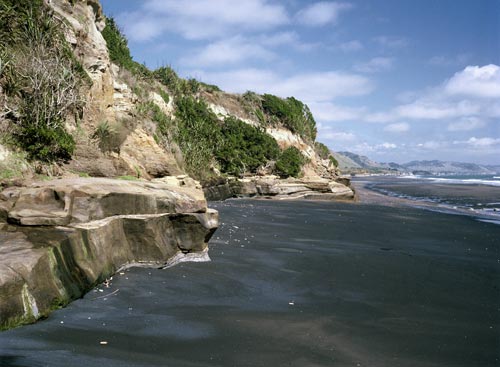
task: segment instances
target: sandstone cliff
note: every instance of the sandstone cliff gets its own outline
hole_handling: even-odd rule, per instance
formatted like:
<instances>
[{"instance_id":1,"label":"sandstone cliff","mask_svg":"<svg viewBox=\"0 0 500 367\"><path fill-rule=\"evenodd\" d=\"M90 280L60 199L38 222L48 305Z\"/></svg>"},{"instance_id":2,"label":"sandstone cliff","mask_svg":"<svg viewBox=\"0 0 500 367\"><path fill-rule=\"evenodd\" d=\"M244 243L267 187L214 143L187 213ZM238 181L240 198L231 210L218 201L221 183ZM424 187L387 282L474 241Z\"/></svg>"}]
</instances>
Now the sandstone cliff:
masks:
<instances>
[{"instance_id":1,"label":"sandstone cliff","mask_svg":"<svg viewBox=\"0 0 500 367\"><path fill-rule=\"evenodd\" d=\"M354 196L348 182L339 178L337 168L326 147L316 142L315 121L307 106L293 97L285 98L248 92L242 95L229 94L193 79L183 80L168 66L152 71L132 60L127 43L112 20L105 17L98 0L37 0L27 1L5 0L8 5L0 9L0 190L0 284L0 329L34 321L76 298L124 267L135 265L160 267L173 262L206 256L207 243L217 226L217 212L208 209L202 187L189 176L202 180L207 198L216 200L237 196L270 196L279 198L350 199ZM33 76L49 81L40 91L32 85ZM45 105L46 100L62 100L62 104ZM33 27L37 32L26 34L25 27ZM119 177L134 181L109 179ZM56 176L56 180L40 181Z\"/></svg>"},{"instance_id":2,"label":"sandstone cliff","mask_svg":"<svg viewBox=\"0 0 500 367\"><path fill-rule=\"evenodd\" d=\"M268 95L260 96L254 93L239 95L224 93L215 86L209 86L192 79L188 80L181 79L168 66L151 71L131 59L126 43L112 21L106 18L98 0L71 1L67 0L52 0L45 3L53 13L51 17L60 21L64 38L90 81L80 88L81 99L84 103L76 114L67 115L64 128L69 131L76 144L69 160L64 164L37 163L30 160L23 163L23 169L14 169L13 156L22 157L22 149L0 145L0 171L5 166L3 178L40 173L47 175L113 177L129 175L148 179L187 173L207 183L219 176L234 175L235 172L226 172L219 153L216 149L214 139L222 145L224 137L219 136L227 118L237 119L272 137L282 151L290 147L298 148L303 157L299 175L308 179L337 179L338 172L328 153L324 154L316 148L314 120L307 107L295 99L282 99L272 96L271 103L279 102L280 106L266 104ZM16 112L15 100L0 90L0 102L6 99L5 106L15 113L0 113L0 136L6 136L23 124L22 115ZM261 159L259 167L248 167L246 160L241 163L237 175L276 174L275 163L280 156L272 155ZM289 124L283 110L275 111L284 106L290 108L304 120L304 126L293 127ZM193 126L183 122L183 113L192 113L185 119L208 120ZM189 132L201 131L199 137ZM120 45L114 47L115 38ZM181 110L187 103L186 112Z\"/></svg>"},{"instance_id":3,"label":"sandstone cliff","mask_svg":"<svg viewBox=\"0 0 500 367\"><path fill-rule=\"evenodd\" d=\"M149 182L90 178L68 179L36 183L24 188L10 188L0 193L0 330L31 322L48 315L53 309L60 307L79 297L121 269L131 266L160 267L184 260L202 260L207 257L207 244L218 224L217 212L206 207L206 202L200 186L194 181L186 177L153 180Z\"/></svg>"}]
</instances>

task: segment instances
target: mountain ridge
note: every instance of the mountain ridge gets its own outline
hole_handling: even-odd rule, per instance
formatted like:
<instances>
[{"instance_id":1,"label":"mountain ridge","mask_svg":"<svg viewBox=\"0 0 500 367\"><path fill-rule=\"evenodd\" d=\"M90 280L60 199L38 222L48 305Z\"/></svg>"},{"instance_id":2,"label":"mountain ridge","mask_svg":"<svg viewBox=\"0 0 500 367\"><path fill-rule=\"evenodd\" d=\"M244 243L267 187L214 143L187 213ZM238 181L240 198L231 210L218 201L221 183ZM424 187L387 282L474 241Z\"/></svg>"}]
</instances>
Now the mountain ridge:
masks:
<instances>
[{"instance_id":1,"label":"mountain ridge","mask_svg":"<svg viewBox=\"0 0 500 367\"><path fill-rule=\"evenodd\" d=\"M468 175L483 175L500 174L500 165L486 165L464 162L433 160L414 160L406 163L400 164L393 162L386 163L373 161L366 156L345 151L333 152L334 157L339 161L339 169L344 173L382 173L405 174L413 174Z\"/></svg>"}]
</instances>

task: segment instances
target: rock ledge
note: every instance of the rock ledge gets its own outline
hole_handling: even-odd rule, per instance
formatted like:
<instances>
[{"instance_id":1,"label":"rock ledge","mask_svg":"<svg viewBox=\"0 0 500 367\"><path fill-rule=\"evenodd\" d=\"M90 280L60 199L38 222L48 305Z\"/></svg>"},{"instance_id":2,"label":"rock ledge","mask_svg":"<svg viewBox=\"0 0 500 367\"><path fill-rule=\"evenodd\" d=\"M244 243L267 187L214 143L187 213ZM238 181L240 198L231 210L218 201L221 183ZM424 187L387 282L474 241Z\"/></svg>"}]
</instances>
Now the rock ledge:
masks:
<instances>
[{"instance_id":1,"label":"rock ledge","mask_svg":"<svg viewBox=\"0 0 500 367\"><path fill-rule=\"evenodd\" d=\"M185 176L179 176L149 181L131 181L91 178L67 179L36 183L28 187L7 189L0 193L0 330L35 321L49 314L53 309L66 305L72 300L81 297L89 290L121 269L132 266L164 267L190 259L197 261L207 258L207 244L218 225L218 212L207 208L206 201L198 183Z\"/></svg>"},{"instance_id":2,"label":"rock ledge","mask_svg":"<svg viewBox=\"0 0 500 367\"><path fill-rule=\"evenodd\" d=\"M208 185L203 189L208 200L223 200L234 197L265 197L279 199L300 199L323 200L353 200L355 196L348 179L340 178L336 181L318 177L313 177L297 179L281 179L276 176L253 176L255 177L241 178L231 177L223 181L212 185Z\"/></svg>"}]
</instances>

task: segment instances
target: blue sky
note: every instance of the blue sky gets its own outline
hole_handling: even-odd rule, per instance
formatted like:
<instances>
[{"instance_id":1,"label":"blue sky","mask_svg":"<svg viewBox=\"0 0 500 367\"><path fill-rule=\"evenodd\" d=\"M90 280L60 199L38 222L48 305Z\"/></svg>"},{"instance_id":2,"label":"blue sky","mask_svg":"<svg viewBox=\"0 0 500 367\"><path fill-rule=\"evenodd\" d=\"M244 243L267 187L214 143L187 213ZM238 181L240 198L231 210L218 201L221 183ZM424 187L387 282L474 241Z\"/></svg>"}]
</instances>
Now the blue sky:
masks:
<instances>
[{"instance_id":1,"label":"blue sky","mask_svg":"<svg viewBox=\"0 0 500 367\"><path fill-rule=\"evenodd\" d=\"M336 151L347 150L366 155L378 161L403 163L411 160L434 159L500 164L500 0L353 0L349 1L257 0L102 0L105 13L114 17L127 37L133 58L153 68L170 64L182 77L194 77L207 83L218 85L226 91L240 93L250 90L261 93L272 93L283 97L295 96L309 105L318 124L318 139Z\"/></svg>"}]
</instances>

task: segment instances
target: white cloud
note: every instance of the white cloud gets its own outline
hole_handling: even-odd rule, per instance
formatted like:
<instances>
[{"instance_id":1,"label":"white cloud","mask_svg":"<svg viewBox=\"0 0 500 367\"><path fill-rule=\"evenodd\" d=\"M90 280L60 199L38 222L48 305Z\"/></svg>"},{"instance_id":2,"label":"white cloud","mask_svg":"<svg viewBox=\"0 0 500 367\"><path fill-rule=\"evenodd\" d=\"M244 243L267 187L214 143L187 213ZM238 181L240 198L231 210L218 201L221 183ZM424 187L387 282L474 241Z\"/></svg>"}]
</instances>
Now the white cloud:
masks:
<instances>
[{"instance_id":1,"label":"white cloud","mask_svg":"<svg viewBox=\"0 0 500 367\"><path fill-rule=\"evenodd\" d=\"M367 114L363 117L363 120L367 122L380 123L387 123L392 122L398 119L399 118L396 113L395 114L392 110L387 112L371 112Z\"/></svg>"},{"instance_id":2,"label":"white cloud","mask_svg":"<svg viewBox=\"0 0 500 367\"><path fill-rule=\"evenodd\" d=\"M327 139L340 142L351 142L355 140L356 140L356 136L352 133L348 132L342 132L324 131L326 132L321 132L321 136L323 139Z\"/></svg>"},{"instance_id":3,"label":"white cloud","mask_svg":"<svg viewBox=\"0 0 500 367\"><path fill-rule=\"evenodd\" d=\"M260 42L267 46L275 46L295 44L299 42L299 37L297 33L289 31L290 32L281 32L270 35L260 37Z\"/></svg>"},{"instance_id":4,"label":"white cloud","mask_svg":"<svg viewBox=\"0 0 500 367\"><path fill-rule=\"evenodd\" d=\"M289 46L298 51L302 52L309 51L320 46L322 43L309 43L301 41L299 36L296 32L292 31L288 31L267 35L262 35L255 38L255 42L261 45L272 48L282 46Z\"/></svg>"},{"instance_id":5,"label":"white cloud","mask_svg":"<svg viewBox=\"0 0 500 367\"><path fill-rule=\"evenodd\" d=\"M476 117L466 117L468 118L463 118L457 121L452 122L448 124L448 128L447 126L448 131L468 131L477 129L481 128L485 126L485 122L482 120Z\"/></svg>"},{"instance_id":6,"label":"white cloud","mask_svg":"<svg viewBox=\"0 0 500 367\"><path fill-rule=\"evenodd\" d=\"M462 116L468 116L476 114L480 112L480 107L478 104L465 100L460 101L456 103L436 100L436 101L424 99L417 100L413 103L399 106L395 109L395 113L401 118L422 119L432 119L436 120L450 118L454 118Z\"/></svg>"},{"instance_id":7,"label":"white cloud","mask_svg":"<svg viewBox=\"0 0 500 367\"><path fill-rule=\"evenodd\" d=\"M436 66L461 66L467 63L467 61L471 58L469 54L460 54L455 57L435 56L429 59L428 63L431 65Z\"/></svg>"},{"instance_id":8,"label":"white cloud","mask_svg":"<svg viewBox=\"0 0 500 367\"><path fill-rule=\"evenodd\" d=\"M379 144L370 144L366 142L363 142L348 148L351 150L351 151L366 155L371 154L378 154L385 155L389 151L393 151L394 149L398 149L398 145L394 143L386 142Z\"/></svg>"},{"instance_id":9,"label":"white cloud","mask_svg":"<svg viewBox=\"0 0 500 367\"><path fill-rule=\"evenodd\" d=\"M155 39L165 31L177 33L188 39L209 39L215 37L226 36L240 30L251 31L265 31L289 23L290 19L284 6L272 3L267 0L247 0L240 2L236 6L233 0L192 0L188 1L166 0L146 0L140 10L132 13L124 13L118 16L124 26L127 36L132 40L143 41Z\"/></svg>"},{"instance_id":10,"label":"white cloud","mask_svg":"<svg viewBox=\"0 0 500 367\"><path fill-rule=\"evenodd\" d=\"M241 63L242 62L255 59L264 60L271 60L275 57L274 53L266 49L259 44L250 42L240 36L237 36L232 38L223 40L208 44L206 47L183 59L181 59L181 63L190 66L216 67L222 65Z\"/></svg>"},{"instance_id":11,"label":"white cloud","mask_svg":"<svg viewBox=\"0 0 500 367\"><path fill-rule=\"evenodd\" d=\"M409 131L410 127L410 126L408 123L404 122L400 123L396 123L388 125L384 127L384 131L396 133L400 133Z\"/></svg>"},{"instance_id":12,"label":"white cloud","mask_svg":"<svg viewBox=\"0 0 500 367\"><path fill-rule=\"evenodd\" d=\"M407 46L408 42L405 38L392 36L377 36L379 37L374 37L373 40L375 42L384 48L402 48Z\"/></svg>"},{"instance_id":13,"label":"white cloud","mask_svg":"<svg viewBox=\"0 0 500 367\"><path fill-rule=\"evenodd\" d=\"M331 122L336 121L348 121L357 120L361 118L364 113L365 108L361 107L357 108L348 107L334 104L330 102L311 102L308 104L316 120L321 121L327 121Z\"/></svg>"},{"instance_id":14,"label":"white cloud","mask_svg":"<svg viewBox=\"0 0 500 367\"><path fill-rule=\"evenodd\" d=\"M347 3L329 2L317 2L303 9L297 13L296 17L299 23L310 26L323 26L329 23L335 23L338 19L341 12L349 9L353 6Z\"/></svg>"},{"instance_id":15,"label":"white cloud","mask_svg":"<svg viewBox=\"0 0 500 367\"><path fill-rule=\"evenodd\" d=\"M441 149L449 144L445 143L447 142L443 142L431 140L432 141L425 141L427 142L417 144L418 149L419 148L423 148L427 150L436 150Z\"/></svg>"},{"instance_id":16,"label":"white cloud","mask_svg":"<svg viewBox=\"0 0 500 367\"><path fill-rule=\"evenodd\" d=\"M481 67L477 66L468 66L463 70L457 73L449 80L445 84L444 88L447 93L451 95L465 95L480 98L500 98L500 67L493 64L492 64Z\"/></svg>"},{"instance_id":17,"label":"white cloud","mask_svg":"<svg viewBox=\"0 0 500 367\"><path fill-rule=\"evenodd\" d=\"M393 58L381 57L377 57L368 61L368 62L356 64L354 67L355 71L367 73L372 73L386 71L390 70L393 66L394 60Z\"/></svg>"},{"instance_id":18,"label":"white cloud","mask_svg":"<svg viewBox=\"0 0 500 367\"><path fill-rule=\"evenodd\" d=\"M418 96L413 92L405 96L405 100L409 102L395 107L387 111L371 112L365 114L362 119L367 122L391 123L401 119L424 120L457 120L448 122L448 131L464 131L476 129L484 126L488 119L500 117L500 104L497 100L500 96L500 67L496 65L487 65L482 67L474 66L469 66L458 72L451 78L440 85L433 88L428 88Z\"/></svg>"},{"instance_id":19,"label":"white cloud","mask_svg":"<svg viewBox=\"0 0 500 367\"><path fill-rule=\"evenodd\" d=\"M392 143L385 142L377 146L378 148L387 149L396 149L397 147L397 145L393 143Z\"/></svg>"},{"instance_id":20,"label":"white cloud","mask_svg":"<svg viewBox=\"0 0 500 367\"><path fill-rule=\"evenodd\" d=\"M480 138L472 137L465 141L455 141L452 143L457 144L462 144L471 146L477 148L483 148L490 147L498 145L500 145L500 138L486 137Z\"/></svg>"},{"instance_id":21,"label":"white cloud","mask_svg":"<svg viewBox=\"0 0 500 367\"><path fill-rule=\"evenodd\" d=\"M318 102L331 100L337 97L356 96L360 96L370 93L373 89L373 85L371 81L365 77L354 74L331 71L327 72L314 72L296 75L286 79L279 84L269 88L279 95L290 95L295 96L306 101L314 101Z\"/></svg>"},{"instance_id":22,"label":"white cloud","mask_svg":"<svg viewBox=\"0 0 500 367\"><path fill-rule=\"evenodd\" d=\"M211 72L201 71L190 73L205 82L218 84L225 91L240 93L248 90L252 90L259 93L271 93L283 97L293 96L307 103L315 102L317 103L330 101L340 96L344 97L365 95L371 92L374 87L373 83L367 78L355 74L332 71L326 72L318 72L302 73L286 77L279 75L273 71L260 69L239 69L235 70L220 72Z\"/></svg>"},{"instance_id":23,"label":"white cloud","mask_svg":"<svg viewBox=\"0 0 500 367\"><path fill-rule=\"evenodd\" d=\"M360 41L356 40L350 40L352 41L345 42L340 44L339 47L342 51L347 52L361 51L364 47L363 45Z\"/></svg>"}]
</instances>

